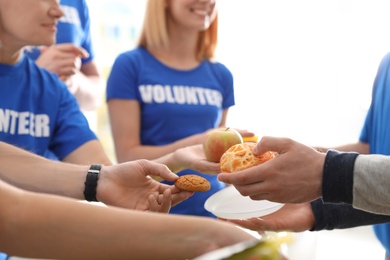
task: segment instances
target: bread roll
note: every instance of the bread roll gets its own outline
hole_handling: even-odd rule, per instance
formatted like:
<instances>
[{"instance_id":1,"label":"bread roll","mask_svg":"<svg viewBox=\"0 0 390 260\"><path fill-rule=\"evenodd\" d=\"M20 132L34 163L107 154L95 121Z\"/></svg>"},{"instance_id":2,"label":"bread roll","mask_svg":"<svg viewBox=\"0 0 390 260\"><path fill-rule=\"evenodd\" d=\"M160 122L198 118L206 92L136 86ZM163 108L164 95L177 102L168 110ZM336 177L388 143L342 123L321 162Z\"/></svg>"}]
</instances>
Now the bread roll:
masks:
<instances>
[{"instance_id":1,"label":"bread roll","mask_svg":"<svg viewBox=\"0 0 390 260\"><path fill-rule=\"evenodd\" d=\"M222 172L228 172L228 173L232 172L241 171L250 167L256 166L269 160L275 158L274 153L269 151L257 156L253 155L253 148L258 144L249 142L247 143L237 144L229 148L222 156L220 160L220 167Z\"/></svg>"}]
</instances>

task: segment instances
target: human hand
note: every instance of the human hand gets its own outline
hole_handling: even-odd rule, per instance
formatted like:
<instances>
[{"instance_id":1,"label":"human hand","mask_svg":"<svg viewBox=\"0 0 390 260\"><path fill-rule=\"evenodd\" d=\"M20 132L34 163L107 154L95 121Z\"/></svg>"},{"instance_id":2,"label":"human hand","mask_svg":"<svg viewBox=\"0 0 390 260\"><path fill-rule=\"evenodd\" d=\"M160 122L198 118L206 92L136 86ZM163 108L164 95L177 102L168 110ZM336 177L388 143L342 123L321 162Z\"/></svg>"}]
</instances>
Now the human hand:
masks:
<instances>
[{"instance_id":1,"label":"human hand","mask_svg":"<svg viewBox=\"0 0 390 260\"><path fill-rule=\"evenodd\" d=\"M153 194L149 195L148 199L149 205L149 211L165 213L169 213L170 209L172 206L172 194L170 189L165 189L162 195L162 198L160 194L158 195Z\"/></svg>"},{"instance_id":2,"label":"human hand","mask_svg":"<svg viewBox=\"0 0 390 260\"><path fill-rule=\"evenodd\" d=\"M36 61L36 64L40 67L44 68L58 75L63 82L67 81L71 76L76 74L80 70L82 58L87 58L89 55L86 50L73 44L67 43L62 44L58 44L47 47L41 47L41 54Z\"/></svg>"},{"instance_id":3,"label":"human hand","mask_svg":"<svg viewBox=\"0 0 390 260\"><path fill-rule=\"evenodd\" d=\"M179 168L174 170L176 172L183 169L191 169L202 173L211 174L215 174L221 172L219 163L210 162L206 158L203 149L203 145L199 144L200 145L195 145L181 148L175 151L173 155L173 160L181 165L179 170Z\"/></svg>"},{"instance_id":4,"label":"human hand","mask_svg":"<svg viewBox=\"0 0 390 260\"><path fill-rule=\"evenodd\" d=\"M237 190L244 196L248 196L254 200L267 200L284 203L299 203L311 201L321 196L322 192L322 172L325 158L325 154L318 152L314 149L287 138L263 137L254 149L254 154L260 154L269 151L274 151L278 154L275 158L257 166L239 172L229 173L223 173L219 174L218 179L223 182L234 185Z\"/></svg>"},{"instance_id":5,"label":"human hand","mask_svg":"<svg viewBox=\"0 0 390 260\"><path fill-rule=\"evenodd\" d=\"M146 160L138 160L110 166L104 166L101 171L97 187L97 197L99 201L106 204L126 208L147 211L145 210L164 212L168 212L171 206L175 205L193 195L193 192L183 191L173 186L161 183L152 179L151 176L157 176L168 181L173 182L178 179L178 176L170 171L165 165Z\"/></svg>"},{"instance_id":6,"label":"human hand","mask_svg":"<svg viewBox=\"0 0 390 260\"><path fill-rule=\"evenodd\" d=\"M271 214L264 216L241 220L225 220L225 221L233 223L244 228L259 232L261 234L266 231L273 231L278 232L283 231L300 232L304 231L309 230L314 226L315 220L313 212L310 203L305 203L301 204L285 204L282 208L275 212Z\"/></svg>"}]
</instances>

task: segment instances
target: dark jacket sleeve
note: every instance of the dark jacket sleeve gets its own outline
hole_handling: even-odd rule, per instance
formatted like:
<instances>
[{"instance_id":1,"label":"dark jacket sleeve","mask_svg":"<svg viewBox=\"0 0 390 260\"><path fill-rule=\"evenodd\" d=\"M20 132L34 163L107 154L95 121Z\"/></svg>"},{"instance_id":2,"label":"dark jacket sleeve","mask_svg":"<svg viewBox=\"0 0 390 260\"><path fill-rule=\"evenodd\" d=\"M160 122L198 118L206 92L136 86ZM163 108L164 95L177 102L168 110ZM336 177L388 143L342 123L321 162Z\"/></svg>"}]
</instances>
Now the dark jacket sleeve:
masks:
<instances>
[{"instance_id":1,"label":"dark jacket sleeve","mask_svg":"<svg viewBox=\"0 0 390 260\"><path fill-rule=\"evenodd\" d=\"M384 215L375 214L353 208L351 204L337 203L324 203L321 198L315 201L311 202L311 206L314 214L315 220L315 226L310 230L312 231L342 229L356 227L360 226L377 224L390 222L390 216Z\"/></svg>"},{"instance_id":2,"label":"dark jacket sleeve","mask_svg":"<svg viewBox=\"0 0 390 260\"><path fill-rule=\"evenodd\" d=\"M353 208L352 206L353 196L353 173L355 160L358 155L357 153L341 153L333 150L329 150L326 156L323 173L323 183L322 187L323 191L323 197L310 203L315 217L315 225L312 229L312 231L339 229L390 222L390 216L375 214Z\"/></svg>"},{"instance_id":3,"label":"dark jacket sleeve","mask_svg":"<svg viewBox=\"0 0 390 260\"><path fill-rule=\"evenodd\" d=\"M341 153L337 151L333 150L329 150L326 155L323 172L322 190L323 196L323 201L327 203L345 203L352 204L353 198L353 177L354 165L356 158L359 155L356 153Z\"/></svg>"}]
</instances>

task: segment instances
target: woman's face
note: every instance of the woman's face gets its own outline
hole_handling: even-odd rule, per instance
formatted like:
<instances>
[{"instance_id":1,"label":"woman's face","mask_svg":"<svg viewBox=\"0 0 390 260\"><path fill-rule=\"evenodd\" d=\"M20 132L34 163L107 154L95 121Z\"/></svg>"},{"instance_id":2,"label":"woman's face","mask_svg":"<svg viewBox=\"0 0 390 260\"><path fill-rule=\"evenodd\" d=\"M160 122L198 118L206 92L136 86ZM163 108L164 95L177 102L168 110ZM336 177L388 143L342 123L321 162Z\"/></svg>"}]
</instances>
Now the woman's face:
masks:
<instances>
[{"instance_id":1,"label":"woman's face","mask_svg":"<svg viewBox=\"0 0 390 260\"><path fill-rule=\"evenodd\" d=\"M56 26L58 20L63 14L59 6L59 0L0 0L0 39L4 45L8 45L16 47L23 47L27 45L50 45L55 42Z\"/></svg>"},{"instance_id":2,"label":"woman's face","mask_svg":"<svg viewBox=\"0 0 390 260\"><path fill-rule=\"evenodd\" d=\"M167 0L167 11L172 22L173 22L177 25L185 27L190 30L194 30L199 31L205 30L209 27L211 22L215 19L217 11L216 6L216 0Z\"/></svg>"}]
</instances>

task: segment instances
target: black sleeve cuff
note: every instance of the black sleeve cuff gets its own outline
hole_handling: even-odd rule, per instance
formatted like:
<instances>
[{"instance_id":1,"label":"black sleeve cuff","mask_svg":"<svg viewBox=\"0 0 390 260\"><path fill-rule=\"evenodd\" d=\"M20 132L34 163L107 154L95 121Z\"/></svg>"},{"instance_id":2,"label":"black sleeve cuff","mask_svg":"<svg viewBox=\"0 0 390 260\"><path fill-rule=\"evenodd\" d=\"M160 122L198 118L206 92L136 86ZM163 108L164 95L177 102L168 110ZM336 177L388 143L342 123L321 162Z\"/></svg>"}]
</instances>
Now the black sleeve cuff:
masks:
<instances>
[{"instance_id":1,"label":"black sleeve cuff","mask_svg":"<svg viewBox=\"0 0 390 260\"><path fill-rule=\"evenodd\" d=\"M359 153L343 153L333 150L329 150L326 155L324 166L323 174L322 189L322 198L324 202L337 203L347 203L352 204L353 200L353 176L354 164L357 157Z\"/></svg>"},{"instance_id":2,"label":"black sleeve cuff","mask_svg":"<svg viewBox=\"0 0 390 260\"><path fill-rule=\"evenodd\" d=\"M390 216L384 215L375 214L356 209L351 206L353 205L338 203L340 204L327 203L323 203L322 199L318 199L310 203L311 205L315 220L315 225L310 231L330 230L337 229L342 229L356 227L361 226L378 224L390 222Z\"/></svg>"}]
</instances>

